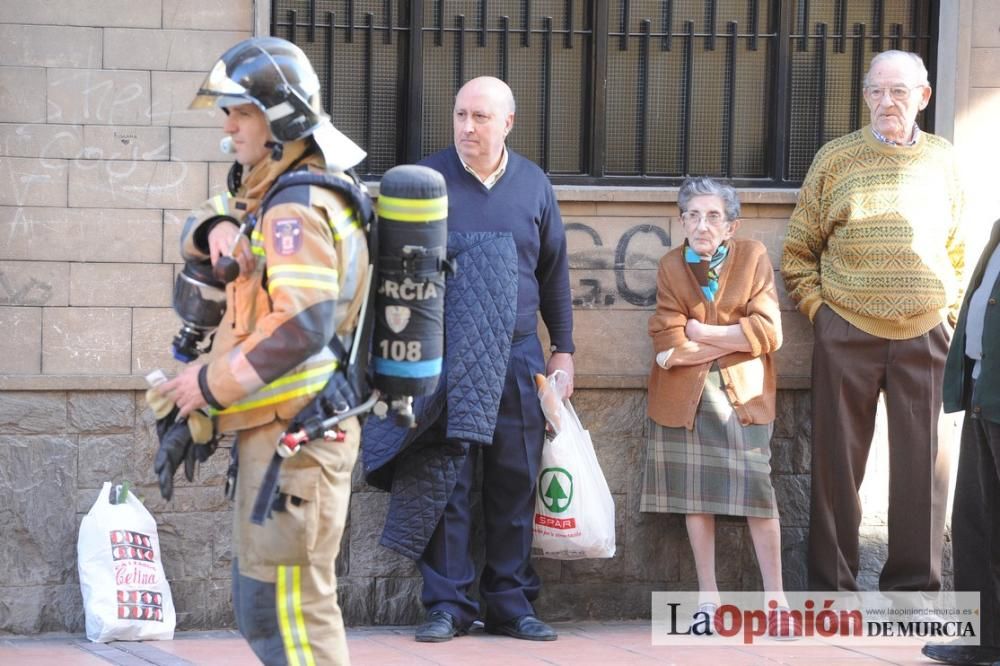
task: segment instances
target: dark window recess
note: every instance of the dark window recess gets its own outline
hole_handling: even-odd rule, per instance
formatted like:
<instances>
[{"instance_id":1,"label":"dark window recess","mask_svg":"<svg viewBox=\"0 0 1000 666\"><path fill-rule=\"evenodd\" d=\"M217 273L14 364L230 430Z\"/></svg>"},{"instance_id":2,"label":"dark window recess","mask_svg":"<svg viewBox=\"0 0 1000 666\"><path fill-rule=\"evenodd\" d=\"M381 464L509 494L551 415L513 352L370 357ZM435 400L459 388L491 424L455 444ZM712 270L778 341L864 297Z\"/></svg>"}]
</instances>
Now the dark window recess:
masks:
<instances>
[{"instance_id":1,"label":"dark window recess","mask_svg":"<svg viewBox=\"0 0 1000 666\"><path fill-rule=\"evenodd\" d=\"M920 52L934 79L938 0L272 0L271 33L301 45L316 67L324 89L324 103L338 127L369 151L360 172L374 179L396 164L411 162L452 143L451 114L453 99L462 82L479 75L495 75L510 83L517 101L517 117L510 147L535 161L558 183L619 185L676 184L686 175L725 176L740 186L798 186L821 144L868 123L869 115L861 94L861 78L873 54L893 48ZM933 103L918 119L922 127L933 130Z\"/></svg>"}]
</instances>

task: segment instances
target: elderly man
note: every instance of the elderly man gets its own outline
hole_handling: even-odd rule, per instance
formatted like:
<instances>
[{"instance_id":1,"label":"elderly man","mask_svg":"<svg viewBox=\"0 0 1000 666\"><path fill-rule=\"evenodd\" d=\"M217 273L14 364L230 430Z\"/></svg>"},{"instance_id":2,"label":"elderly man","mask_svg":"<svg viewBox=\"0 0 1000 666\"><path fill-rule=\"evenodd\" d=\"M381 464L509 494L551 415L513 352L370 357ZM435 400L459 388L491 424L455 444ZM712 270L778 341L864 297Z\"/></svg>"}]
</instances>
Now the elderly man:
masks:
<instances>
[{"instance_id":1,"label":"elderly man","mask_svg":"<svg viewBox=\"0 0 1000 666\"><path fill-rule=\"evenodd\" d=\"M1000 295L1000 222L994 222L991 238L971 278L968 294L960 312L953 342L946 363L943 392L945 410L949 412L965 410L952 519L955 583L955 590L980 592L980 646L929 644L922 650L926 656L949 664L985 664L1000 662L1000 311L997 306Z\"/></svg>"},{"instance_id":2,"label":"elderly man","mask_svg":"<svg viewBox=\"0 0 1000 666\"><path fill-rule=\"evenodd\" d=\"M879 393L884 393L888 416L890 484L889 488L888 555L879 579L880 590L939 590L947 482L947 452L939 448L938 433L943 370L950 334L944 319L953 319L959 301L964 249L958 228L964 202L950 143L919 128L914 120L932 96L925 67L917 54L890 50L875 56L864 79L864 98L870 110L871 125L828 143L818 152L805 179L788 228L781 265L788 292L815 326L812 371L812 483L809 550L809 585L815 590L857 590L860 489L873 432Z\"/></svg>"},{"instance_id":3,"label":"elderly man","mask_svg":"<svg viewBox=\"0 0 1000 666\"><path fill-rule=\"evenodd\" d=\"M535 487L544 435L544 422L532 375L562 369L573 377L572 315L565 233L552 187L539 167L505 147L505 139L513 127L515 107L511 89L499 79L481 76L466 83L456 96L453 115L454 144L420 162L444 174L448 193L448 254L458 269L446 288L446 367L438 395L415 403L418 426L412 434L386 432L386 426L370 419L364 438L365 471L368 482L393 491L381 544L415 559L424 580L421 600L427 611L426 622L415 631L418 642L442 642L465 632L481 613L470 593L477 574L471 553L472 509L470 499L478 456L482 458L482 499L485 533L485 565L480 578L480 598L486 603L485 631L530 640L555 640L557 632L537 618L533 607L541 583L530 562ZM540 311L552 344L546 366L537 333L537 316Z\"/></svg>"}]
</instances>

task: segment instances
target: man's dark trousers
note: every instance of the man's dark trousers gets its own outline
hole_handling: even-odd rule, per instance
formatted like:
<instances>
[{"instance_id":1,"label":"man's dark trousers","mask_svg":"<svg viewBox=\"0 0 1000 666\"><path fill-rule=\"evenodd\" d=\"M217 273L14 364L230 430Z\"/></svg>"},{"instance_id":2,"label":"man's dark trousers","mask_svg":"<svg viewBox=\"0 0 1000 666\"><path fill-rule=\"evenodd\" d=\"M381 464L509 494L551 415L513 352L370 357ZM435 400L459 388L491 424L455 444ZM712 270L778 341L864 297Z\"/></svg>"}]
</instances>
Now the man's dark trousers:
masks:
<instances>
[{"instance_id":1,"label":"man's dark trousers","mask_svg":"<svg viewBox=\"0 0 1000 666\"><path fill-rule=\"evenodd\" d=\"M955 590L980 592L980 645L1000 648L1000 424L974 417L971 411L967 409L963 425L952 518L954 561Z\"/></svg>"},{"instance_id":2,"label":"man's dark trousers","mask_svg":"<svg viewBox=\"0 0 1000 666\"><path fill-rule=\"evenodd\" d=\"M478 605L470 595L476 573L471 554L472 513L470 499L479 448L483 459L482 501L486 536L486 556L479 589L490 620L497 623L534 612L532 604L540 589L541 583L530 562L534 497L544 435L544 419L536 393L533 374L545 372L541 347L537 335L532 334L513 340L493 443L485 446L472 445L452 495L424 553L416 563L423 577L422 603L427 610L444 610L455 616L458 626L464 628L479 616ZM421 439L442 436L443 417Z\"/></svg>"},{"instance_id":3,"label":"man's dark trousers","mask_svg":"<svg viewBox=\"0 0 1000 666\"><path fill-rule=\"evenodd\" d=\"M859 535L862 513L859 495L875 424L879 393L884 391L888 421L889 483L888 556L878 582L883 591L939 590L950 456L940 444L942 381L950 336L943 323L923 335L899 341L875 337L853 326L825 304L815 315L812 375L812 445L809 553L809 578L811 590L858 590Z\"/></svg>"}]
</instances>

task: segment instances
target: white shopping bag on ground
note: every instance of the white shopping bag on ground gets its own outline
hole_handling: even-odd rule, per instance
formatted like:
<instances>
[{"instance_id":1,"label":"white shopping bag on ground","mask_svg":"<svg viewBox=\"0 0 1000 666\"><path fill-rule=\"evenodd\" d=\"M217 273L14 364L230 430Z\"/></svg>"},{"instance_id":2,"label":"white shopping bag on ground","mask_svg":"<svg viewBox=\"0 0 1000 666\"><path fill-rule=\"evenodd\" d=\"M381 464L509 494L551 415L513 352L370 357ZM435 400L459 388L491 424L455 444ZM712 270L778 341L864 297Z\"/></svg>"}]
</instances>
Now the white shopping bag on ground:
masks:
<instances>
[{"instance_id":1,"label":"white shopping bag on ground","mask_svg":"<svg viewBox=\"0 0 1000 666\"><path fill-rule=\"evenodd\" d=\"M105 482L92 508L81 523L78 541L78 569L85 613L87 638L95 642L107 642L117 640L169 640L173 638L176 620L170 589L163 570L155 520L140 501L128 489Z\"/></svg>"},{"instance_id":2,"label":"white shopping bag on ground","mask_svg":"<svg viewBox=\"0 0 1000 666\"><path fill-rule=\"evenodd\" d=\"M566 560L590 558L611 558L615 553L615 510L611 494L595 454L589 433L582 426L569 400L564 398L565 373L557 370L550 378L538 380L540 401L547 419L556 435L545 441L537 486L532 551L534 556Z\"/></svg>"}]
</instances>

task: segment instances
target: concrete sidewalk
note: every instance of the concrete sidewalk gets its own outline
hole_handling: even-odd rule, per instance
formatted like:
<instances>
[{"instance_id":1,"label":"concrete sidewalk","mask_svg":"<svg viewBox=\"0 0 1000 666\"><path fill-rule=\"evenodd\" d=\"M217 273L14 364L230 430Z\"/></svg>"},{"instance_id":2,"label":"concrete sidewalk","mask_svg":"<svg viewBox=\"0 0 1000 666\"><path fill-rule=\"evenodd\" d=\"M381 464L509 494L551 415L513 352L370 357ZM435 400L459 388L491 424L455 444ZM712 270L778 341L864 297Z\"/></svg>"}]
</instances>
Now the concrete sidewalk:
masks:
<instances>
[{"instance_id":1,"label":"concrete sidewalk","mask_svg":"<svg viewBox=\"0 0 1000 666\"><path fill-rule=\"evenodd\" d=\"M561 636L556 642L538 643L488 635L480 630L443 644L417 644L413 639L413 627L378 627L349 629L348 636L352 661L355 666L467 665L484 666L559 665L571 666L679 664L722 666L778 665L809 666L879 664L924 665L936 663L921 656L918 646L843 648L805 640L789 643L768 642L750 647L652 647L649 622L585 622L554 624ZM97 666L111 664L128 666L249 665L259 663L236 631L179 632L173 641L97 644L75 635L46 635L34 637L0 637L0 664L42 666Z\"/></svg>"}]
</instances>

